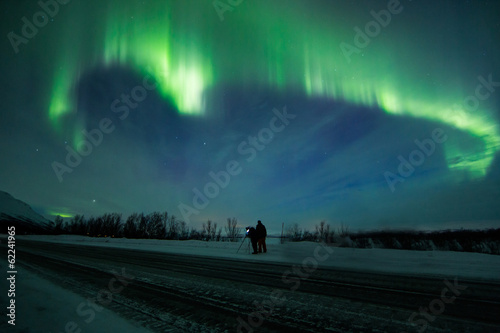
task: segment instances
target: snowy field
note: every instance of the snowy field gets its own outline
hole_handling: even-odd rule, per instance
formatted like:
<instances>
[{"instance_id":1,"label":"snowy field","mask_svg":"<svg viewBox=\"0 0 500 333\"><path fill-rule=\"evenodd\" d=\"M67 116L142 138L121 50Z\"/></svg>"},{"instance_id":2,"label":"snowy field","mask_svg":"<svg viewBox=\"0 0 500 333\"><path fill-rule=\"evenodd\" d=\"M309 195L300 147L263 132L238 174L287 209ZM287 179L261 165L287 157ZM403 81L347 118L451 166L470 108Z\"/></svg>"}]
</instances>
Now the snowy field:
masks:
<instances>
[{"instance_id":1,"label":"snowy field","mask_svg":"<svg viewBox=\"0 0 500 333\"><path fill-rule=\"evenodd\" d=\"M365 249L332 247L333 252L327 259L319 264L321 266L360 271L451 278L455 277L476 280L495 280L500 281L500 256L484 254L446 251L416 251L385 249ZM44 235L31 235L29 236L17 236L18 242L22 242L23 239L72 244L133 249L159 252L217 257L235 259L299 264L308 257L314 256L314 251L320 245L312 242L293 242L280 244L280 238L267 238L268 254L250 255L247 239L237 254L241 242L210 242L190 240L184 241L113 238L97 238L69 235L50 236Z\"/></svg>"},{"instance_id":2,"label":"snowy field","mask_svg":"<svg viewBox=\"0 0 500 333\"><path fill-rule=\"evenodd\" d=\"M68 235L53 236L32 235L16 237L17 245L21 246L24 240L75 245L85 247L106 247L118 249L156 252L162 254L184 254L237 260L243 262L257 263L261 262L274 263L287 266L300 265L321 253L330 253L318 266L361 272L369 280L369 272L384 273L441 278L451 280L486 281L496 285L500 279L500 256L486 254L432 251L416 251L377 249L361 249L330 247L326 250L321 244L310 242L301 242L280 244L279 238L268 238L268 253L255 255L250 254L248 240L243 243L219 242L148 240L104 238L96 238ZM127 314L114 312L110 309L104 308L94 316L83 316L74 311L88 300L67 286L61 288L60 281L50 281L39 276L19 265L16 284L17 293L16 298L17 309L16 326L8 325L5 320L0 323L0 332L21 332L25 333L44 332L70 332L74 333L95 332L149 332L139 320L128 320ZM337 307L341 309L356 303L337 300L332 304L326 296L294 294L298 300L296 308L306 308L305 304L318 304L323 311ZM157 276L131 268L131 272L136 278L135 286L140 286L142 282L153 281L158 284L167 285L170 278L175 279L174 288L183 289L182 282L172 277ZM367 316L368 305L362 305L363 311L353 311L354 315L369 318L362 332L369 331L367 324L379 323L384 314L375 309L372 317ZM234 292L231 288L209 284L207 290L217 293ZM437 321L428 332L450 332L446 329L439 330ZM195 280L195 291L204 286L200 280ZM248 299L259 299L263 296L247 291L251 293ZM318 322L326 316L318 312L317 318L311 322ZM290 295L288 307L294 308L293 297ZM0 285L3 291L7 288L6 282L2 281ZM399 320L404 323L408 315L403 314ZM5 260L2 260L2 270L7 271ZM19 261L23 261L21 252L18 256ZM107 268L119 270L117 262L115 267ZM5 237L0 237L4 244ZM351 329L345 332L356 332ZM232 295L237 298L242 296Z\"/></svg>"},{"instance_id":3,"label":"snowy field","mask_svg":"<svg viewBox=\"0 0 500 333\"><path fill-rule=\"evenodd\" d=\"M17 268L16 290L20 291L16 294L16 306L17 317L14 326L8 324L3 319L0 325L0 332L20 332L27 333L44 332L48 333L71 332L75 333L90 332L102 333L109 332L131 332L144 333L151 332L146 329L135 325L111 311L103 307L101 311L88 322L77 323L78 316L75 315L75 309L87 302L85 298L44 279L40 278L31 272L22 268ZM58 323L60 331L53 331L54 323Z\"/></svg>"}]
</instances>

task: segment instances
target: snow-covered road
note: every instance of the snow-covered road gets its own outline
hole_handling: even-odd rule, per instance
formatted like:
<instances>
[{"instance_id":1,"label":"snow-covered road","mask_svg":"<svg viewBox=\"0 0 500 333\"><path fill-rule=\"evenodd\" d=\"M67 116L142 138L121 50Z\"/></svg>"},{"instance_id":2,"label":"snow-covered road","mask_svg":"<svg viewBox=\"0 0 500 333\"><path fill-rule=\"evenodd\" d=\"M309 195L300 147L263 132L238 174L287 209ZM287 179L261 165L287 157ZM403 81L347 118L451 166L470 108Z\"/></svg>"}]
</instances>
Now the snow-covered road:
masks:
<instances>
[{"instance_id":1,"label":"snow-covered road","mask_svg":"<svg viewBox=\"0 0 500 333\"><path fill-rule=\"evenodd\" d=\"M130 322L133 331L140 326L154 332L302 332L416 332L424 328L425 332L500 332L500 321L497 317L500 312L500 286L498 281L459 278L451 276L447 279L403 274L366 272L326 267L320 264L331 254L331 249L315 245L309 255L294 263L256 260L254 256L244 255L233 259L107 247L25 241L18 243L18 262L33 273L86 298L73 311L73 318L55 320L52 332L63 332L68 322L74 322L82 332L88 331L87 323L103 317L105 311L111 311ZM30 332L37 332L35 325Z\"/></svg>"}]
</instances>

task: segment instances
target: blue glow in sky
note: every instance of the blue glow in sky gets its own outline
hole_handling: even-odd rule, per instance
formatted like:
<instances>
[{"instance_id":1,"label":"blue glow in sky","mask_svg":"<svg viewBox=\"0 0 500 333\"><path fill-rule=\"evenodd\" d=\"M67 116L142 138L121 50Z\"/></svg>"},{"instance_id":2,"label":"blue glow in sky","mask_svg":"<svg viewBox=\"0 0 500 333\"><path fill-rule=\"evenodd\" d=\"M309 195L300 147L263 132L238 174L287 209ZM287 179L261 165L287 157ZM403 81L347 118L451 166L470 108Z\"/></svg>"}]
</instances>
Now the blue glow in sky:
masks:
<instances>
[{"instance_id":1,"label":"blue glow in sky","mask_svg":"<svg viewBox=\"0 0 500 333\"><path fill-rule=\"evenodd\" d=\"M222 13L209 1L91 1L64 4L47 15L47 23L34 14L43 9L36 3L2 2L3 61L0 65L3 73L2 158L0 188L29 203L46 215L58 213L63 215L166 211L196 226L209 219L223 223L227 217L237 217L244 226L261 219L277 232L282 222L310 227L324 219L334 226L343 223L354 229L480 227L498 224L500 128L498 111L500 82L498 36L498 4L486 1L399 1L246 1Z\"/></svg>"}]
</instances>

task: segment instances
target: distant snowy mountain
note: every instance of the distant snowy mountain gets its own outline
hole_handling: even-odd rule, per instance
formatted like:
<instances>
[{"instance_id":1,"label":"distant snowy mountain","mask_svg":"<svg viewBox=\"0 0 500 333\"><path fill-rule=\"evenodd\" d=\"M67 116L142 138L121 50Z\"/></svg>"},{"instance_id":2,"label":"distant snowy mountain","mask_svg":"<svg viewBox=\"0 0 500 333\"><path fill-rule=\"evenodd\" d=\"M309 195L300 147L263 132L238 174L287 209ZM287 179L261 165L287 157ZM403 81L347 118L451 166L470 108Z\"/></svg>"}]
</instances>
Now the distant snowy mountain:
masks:
<instances>
[{"instance_id":1,"label":"distant snowy mountain","mask_svg":"<svg viewBox=\"0 0 500 333\"><path fill-rule=\"evenodd\" d=\"M33 210L29 205L22 201L15 198L7 192L0 191L0 232L6 232L8 225L16 225L16 234L23 233L47 233L51 228L51 222Z\"/></svg>"}]
</instances>

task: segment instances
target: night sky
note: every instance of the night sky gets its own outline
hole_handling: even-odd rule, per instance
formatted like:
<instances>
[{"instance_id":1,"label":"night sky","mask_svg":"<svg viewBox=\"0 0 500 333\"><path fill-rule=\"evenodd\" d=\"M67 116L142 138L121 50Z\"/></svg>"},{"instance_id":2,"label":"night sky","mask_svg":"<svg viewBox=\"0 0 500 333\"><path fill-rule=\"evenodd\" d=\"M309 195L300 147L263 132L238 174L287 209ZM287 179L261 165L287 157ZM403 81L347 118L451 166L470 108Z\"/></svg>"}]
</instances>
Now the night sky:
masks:
<instances>
[{"instance_id":1,"label":"night sky","mask_svg":"<svg viewBox=\"0 0 500 333\"><path fill-rule=\"evenodd\" d=\"M500 18L500 1L384 1L198 0L188 1L90 0L56 1L52 0L32 1L0 1L2 33L0 147L0 189L28 203L45 217L121 213L167 211L197 228L209 219L223 225L227 217L237 217L242 227L261 219L271 232L280 232L282 222L311 229L323 219L334 226L344 223L352 229L409 228L429 229L498 227L500 223Z\"/></svg>"}]
</instances>

